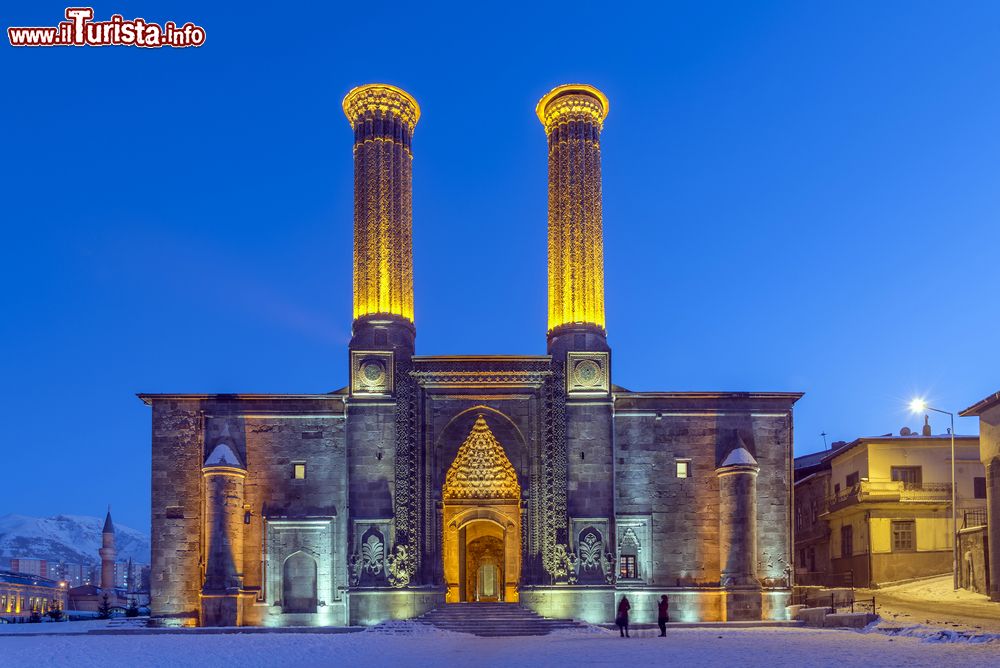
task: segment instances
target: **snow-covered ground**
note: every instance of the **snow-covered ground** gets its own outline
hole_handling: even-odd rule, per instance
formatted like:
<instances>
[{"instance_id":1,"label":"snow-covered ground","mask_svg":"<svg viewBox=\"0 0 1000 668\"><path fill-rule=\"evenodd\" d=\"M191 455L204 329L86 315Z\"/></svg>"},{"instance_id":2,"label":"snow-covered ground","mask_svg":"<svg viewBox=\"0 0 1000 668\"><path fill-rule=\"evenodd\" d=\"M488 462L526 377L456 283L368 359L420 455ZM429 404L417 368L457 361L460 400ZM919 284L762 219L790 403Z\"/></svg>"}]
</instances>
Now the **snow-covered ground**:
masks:
<instances>
[{"instance_id":1,"label":"snow-covered ground","mask_svg":"<svg viewBox=\"0 0 1000 668\"><path fill-rule=\"evenodd\" d=\"M985 633L1000 633L1000 603L992 602L985 596L964 590L953 590L952 575L948 575L872 590L858 591L858 598L875 597L879 613L885 620L906 624L915 623Z\"/></svg>"},{"instance_id":2,"label":"snow-covered ground","mask_svg":"<svg viewBox=\"0 0 1000 668\"><path fill-rule=\"evenodd\" d=\"M885 594L892 594L892 596L941 602L981 603L984 609L989 609L1000 615L1000 605L990 601L987 596L969 591L961 588L956 590L953 587L953 578L951 574L940 576L882 588L876 591Z\"/></svg>"},{"instance_id":3,"label":"snow-covered ground","mask_svg":"<svg viewBox=\"0 0 1000 668\"><path fill-rule=\"evenodd\" d=\"M106 636L23 636L0 634L0 666L32 665L113 668L119 666L238 666L242 668L281 666L424 666L438 668L461 666L512 668L543 666L571 666L579 668L598 666L747 666L788 667L901 665L938 668L954 665L970 668L1000 665L1000 643L930 642L924 639L871 632L790 628L734 629L673 629L667 638L657 638L651 633L625 640L613 632L591 629L561 632L550 636L488 639L441 631L418 625L396 624L386 628L342 635L308 634L257 634Z\"/></svg>"}]
</instances>

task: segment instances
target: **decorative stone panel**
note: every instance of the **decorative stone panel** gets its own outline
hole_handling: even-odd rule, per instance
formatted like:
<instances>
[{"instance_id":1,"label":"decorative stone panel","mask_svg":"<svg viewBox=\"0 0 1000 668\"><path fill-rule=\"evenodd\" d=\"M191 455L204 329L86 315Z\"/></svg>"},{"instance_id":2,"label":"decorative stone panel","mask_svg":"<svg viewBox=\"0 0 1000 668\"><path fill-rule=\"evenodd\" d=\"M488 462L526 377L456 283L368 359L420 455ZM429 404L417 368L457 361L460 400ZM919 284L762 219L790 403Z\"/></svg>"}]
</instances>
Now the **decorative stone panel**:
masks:
<instances>
[{"instance_id":1,"label":"decorative stone panel","mask_svg":"<svg viewBox=\"0 0 1000 668\"><path fill-rule=\"evenodd\" d=\"M380 396L391 395L394 390L394 357L392 352L386 351L365 351L351 350L351 393L355 396Z\"/></svg>"},{"instance_id":2,"label":"decorative stone panel","mask_svg":"<svg viewBox=\"0 0 1000 668\"><path fill-rule=\"evenodd\" d=\"M570 398L585 396L606 396L610 390L609 353L605 352L577 352L571 351L567 353L566 366L566 385Z\"/></svg>"}]
</instances>

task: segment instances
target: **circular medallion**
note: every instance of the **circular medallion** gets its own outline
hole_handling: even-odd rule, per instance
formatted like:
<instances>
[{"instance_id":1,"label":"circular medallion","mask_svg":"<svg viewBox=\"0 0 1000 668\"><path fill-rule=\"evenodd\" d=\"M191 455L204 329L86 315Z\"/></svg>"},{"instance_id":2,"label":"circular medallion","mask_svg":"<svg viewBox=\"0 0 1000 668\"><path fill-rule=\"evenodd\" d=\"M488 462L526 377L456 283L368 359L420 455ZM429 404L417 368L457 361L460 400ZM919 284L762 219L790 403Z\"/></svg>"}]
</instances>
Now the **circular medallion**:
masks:
<instances>
[{"instance_id":1,"label":"circular medallion","mask_svg":"<svg viewBox=\"0 0 1000 668\"><path fill-rule=\"evenodd\" d=\"M360 366L360 377L363 383L370 387L377 387L384 384L386 373L384 364L378 360L365 360Z\"/></svg>"},{"instance_id":2,"label":"circular medallion","mask_svg":"<svg viewBox=\"0 0 1000 668\"><path fill-rule=\"evenodd\" d=\"M585 387L594 387L599 385L601 381L601 370L599 365L593 360L582 360L575 365L574 370L574 379L577 385Z\"/></svg>"}]
</instances>

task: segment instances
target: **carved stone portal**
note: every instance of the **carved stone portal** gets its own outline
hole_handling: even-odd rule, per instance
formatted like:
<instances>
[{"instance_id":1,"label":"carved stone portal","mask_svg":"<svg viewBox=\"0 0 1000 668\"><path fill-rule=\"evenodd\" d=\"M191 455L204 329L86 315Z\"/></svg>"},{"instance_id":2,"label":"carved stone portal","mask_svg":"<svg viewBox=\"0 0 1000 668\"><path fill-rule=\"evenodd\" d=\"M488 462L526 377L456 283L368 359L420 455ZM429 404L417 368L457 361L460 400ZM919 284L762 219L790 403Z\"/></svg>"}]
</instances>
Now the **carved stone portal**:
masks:
<instances>
[{"instance_id":1,"label":"carved stone portal","mask_svg":"<svg viewBox=\"0 0 1000 668\"><path fill-rule=\"evenodd\" d=\"M460 447L454 461L448 471L442 495L443 524L445 528L442 554L444 575L447 588L446 599L448 603L483 601L517 602L521 567L521 513L520 490L517 475L502 446L496 439L483 416L479 415L468 437Z\"/></svg>"}]
</instances>

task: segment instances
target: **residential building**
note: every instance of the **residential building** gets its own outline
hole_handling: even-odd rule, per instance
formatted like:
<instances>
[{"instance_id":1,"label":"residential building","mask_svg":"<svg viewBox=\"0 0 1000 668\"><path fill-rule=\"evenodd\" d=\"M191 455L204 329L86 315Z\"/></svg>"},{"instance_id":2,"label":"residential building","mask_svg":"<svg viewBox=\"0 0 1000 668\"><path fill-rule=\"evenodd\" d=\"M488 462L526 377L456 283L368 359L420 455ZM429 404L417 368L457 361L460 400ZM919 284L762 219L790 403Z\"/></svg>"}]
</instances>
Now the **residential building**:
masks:
<instances>
[{"instance_id":1,"label":"residential building","mask_svg":"<svg viewBox=\"0 0 1000 668\"><path fill-rule=\"evenodd\" d=\"M932 435L927 423L920 434L903 427L898 436L863 437L832 450L818 461L796 468L809 474L800 476L795 485L796 525L797 583L841 585L849 581L858 586L872 586L953 571L954 547L951 506L951 434ZM973 517L985 508L985 472L979 460L979 437L955 435L956 504L959 530L965 517Z\"/></svg>"},{"instance_id":2,"label":"residential building","mask_svg":"<svg viewBox=\"0 0 1000 668\"><path fill-rule=\"evenodd\" d=\"M962 556L973 589L978 589L975 574L982 570L982 589L994 601L1000 601L1000 392L996 392L959 413L964 417L976 416L980 418L980 460L985 472L985 479L982 486L986 499L986 509L984 513L985 529L977 529L986 533L977 540L972 535L969 543L978 544L981 554L977 555L975 550L967 550ZM979 557L979 563L969 562Z\"/></svg>"},{"instance_id":3,"label":"residential building","mask_svg":"<svg viewBox=\"0 0 1000 668\"><path fill-rule=\"evenodd\" d=\"M54 574L50 573L50 565L48 561L43 559L27 558L12 558L10 561L10 570L15 573L19 573L32 575L44 578L52 577Z\"/></svg>"}]
</instances>

